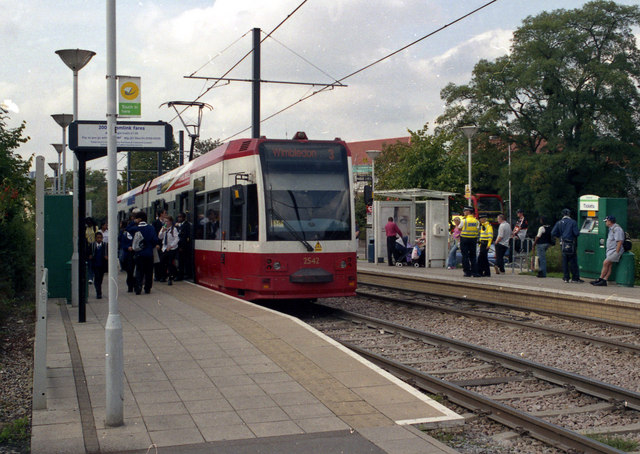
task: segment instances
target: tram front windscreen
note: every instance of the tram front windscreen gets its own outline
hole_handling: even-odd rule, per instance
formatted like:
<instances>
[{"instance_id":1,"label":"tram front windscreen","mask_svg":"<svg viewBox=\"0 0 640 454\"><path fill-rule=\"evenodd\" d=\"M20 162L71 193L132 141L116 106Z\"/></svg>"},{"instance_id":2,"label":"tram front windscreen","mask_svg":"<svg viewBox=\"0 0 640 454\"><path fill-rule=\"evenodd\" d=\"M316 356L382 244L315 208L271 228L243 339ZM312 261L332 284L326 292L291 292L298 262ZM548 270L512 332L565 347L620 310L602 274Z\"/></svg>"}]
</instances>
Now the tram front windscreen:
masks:
<instances>
[{"instance_id":1,"label":"tram front windscreen","mask_svg":"<svg viewBox=\"0 0 640 454\"><path fill-rule=\"evenodd\" d=\"M267 233L267 241L299 241L303 242L323 240L348 240L352 239L350 203L350 191L347 154L345 147L341 143L285 142L269 142L260 144L260 152L265 190Z\"/></svg>"}]
</instances>

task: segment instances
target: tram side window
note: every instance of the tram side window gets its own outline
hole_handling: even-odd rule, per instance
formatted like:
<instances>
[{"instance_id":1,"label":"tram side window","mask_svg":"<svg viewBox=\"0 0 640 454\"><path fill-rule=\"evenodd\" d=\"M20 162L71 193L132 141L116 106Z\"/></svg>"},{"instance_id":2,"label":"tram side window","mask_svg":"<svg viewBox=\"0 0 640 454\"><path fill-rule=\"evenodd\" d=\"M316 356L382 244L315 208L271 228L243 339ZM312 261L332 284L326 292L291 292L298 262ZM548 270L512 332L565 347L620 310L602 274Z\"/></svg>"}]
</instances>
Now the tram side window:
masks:
<instances>
[{"instance_id":1,"label":"tram side window","mask_svg":"<svg viewBox=\"0 0 640 454\"><path fill-rule=\"evenodd\" d=\"M207 194L206 215L204 221L204 229L205 239L220 239L220 227L221 223L220 214L220 192L218 191Z\"/></svg>"},{"instance_id":2,"label":"tram side window","mask_svg":"<svg viewBox=\"0 0 640 454\"><path fill-rule=\"evenodd\" d=\"M259 223L258 211L257 184L253 184L246 186L247 193L246 194L246 213L247 217L246 228L246 241L258 241L258 221Z\"/></svg>"},{"instance_id":3,"label":"tram side window","mask_svg":"<svg viewBox=\"0 0 640 454\"><path fill-rule=\"evenodd\" d=\"M204 195L197 195L195 202L196 222L194 223L195 230L194 239L204 239L205 213L205 207L206 207Z\"/></svg>"}]
</instances>

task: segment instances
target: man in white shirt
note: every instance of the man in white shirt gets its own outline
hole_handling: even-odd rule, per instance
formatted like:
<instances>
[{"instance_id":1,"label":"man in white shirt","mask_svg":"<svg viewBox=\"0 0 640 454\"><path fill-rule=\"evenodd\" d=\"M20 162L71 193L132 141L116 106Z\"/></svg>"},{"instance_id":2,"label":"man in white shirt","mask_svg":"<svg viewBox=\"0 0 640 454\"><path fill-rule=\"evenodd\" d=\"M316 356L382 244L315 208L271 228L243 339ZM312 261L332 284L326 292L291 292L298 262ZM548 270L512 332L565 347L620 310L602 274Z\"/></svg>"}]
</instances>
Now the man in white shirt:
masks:
<instances>
[{"instance_id":1,"label":"man in white shirt","mask_svg":"<svg viewBox=\"0 0 640 454\"><path fill-rule=\"evenodd\" d=\"M178 249L179 237L179 229L174 225L172 216L167 216L158 236L162 245L162 257L161 261L163 269L168 277L168 285L172 285L173 280L177 277L177 269L175 265L175 261Z\"/></svg>"},{"instance_id":2,"label":"man in white shirt","mask_svg":"<svg viewBox=\"0 0 640 454\"><path fill-rule=\"evenodd\" d=\"M613 263L618 263L623 253L624 253L623 244L625 237L622 227L617 224L615 216L610 215L605 218L605 224L609 229L606 244L606 257L603 263L600 278L591 282L592 285L597 286L607 286L607 281L612 271Z\"/></svg>"},{"instance_id":3,"label":"man in white shirt","mask_svg":"<svg viewBox=\"0 0 640 454\"><path fill-rule=\"evenodd\" d=\"M494 269L496 274L505 273L504 264L504 256L509 246L509 242L511 235L511 228L504 215L500 214L497 218L499 223L498 232L495 244L496 260L496 264Z\"/></svg>"}]
</instances>

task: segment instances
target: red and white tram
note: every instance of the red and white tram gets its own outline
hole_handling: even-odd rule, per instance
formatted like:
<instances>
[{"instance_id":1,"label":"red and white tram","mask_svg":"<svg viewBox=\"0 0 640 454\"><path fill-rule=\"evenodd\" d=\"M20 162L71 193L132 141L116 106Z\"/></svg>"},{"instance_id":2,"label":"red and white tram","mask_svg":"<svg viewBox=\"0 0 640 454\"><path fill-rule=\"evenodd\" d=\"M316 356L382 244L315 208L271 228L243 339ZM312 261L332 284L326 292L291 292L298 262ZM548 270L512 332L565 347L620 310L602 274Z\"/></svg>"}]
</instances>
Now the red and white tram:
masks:
<instances>
[{"instance_id":1,"label":"red and white tram","mask_svg":"<svg viewBox=\"0 0 640 454\"><path fill-rule=\"evenodd\" d=\"M118 197L118 207L121 220L136 207L146 211L151 221L158 209L165 208L175 218L179 212L186 212L193 228L193 266L195 282L247 300L272 299L305 299L354 295L356 288L356 242L354 230L355 223L351 171L351 155L346 143L338 139L331 141L309 141L303 133L298 133L293 140L245 139L231 141L197 158Z\"/></svg>"}]
</instances>

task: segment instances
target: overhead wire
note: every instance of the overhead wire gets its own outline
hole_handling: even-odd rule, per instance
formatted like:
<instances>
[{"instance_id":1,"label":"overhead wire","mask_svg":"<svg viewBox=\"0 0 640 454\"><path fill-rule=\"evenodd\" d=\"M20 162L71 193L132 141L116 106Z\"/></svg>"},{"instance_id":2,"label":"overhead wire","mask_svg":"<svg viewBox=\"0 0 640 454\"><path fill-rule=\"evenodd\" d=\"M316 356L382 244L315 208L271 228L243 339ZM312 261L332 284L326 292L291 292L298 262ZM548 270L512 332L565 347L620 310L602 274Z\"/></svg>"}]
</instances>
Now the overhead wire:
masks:
<instances>
[{"instance_id":1,"label":"overhead wire","mask_svg":"<svg viewBox=\"0 0 640 454\"><path fill-rule=\"evenodd\" d=\"M310 98L318 94L328 90L332 90L335 85L341 83L345 80L356 75L389 58L440 32L453 25L467 18L498 1L499 0L490 0L490 1L427 34L373 62L341 78L334 83L319 89L308 95L302 97L298 100L261 120L260 124L276 116ZM248 127L222 140L224 142L252 128Z\"/></svg>"},{"instance_id":2,"label":"overhead wire","mask_svg":"<svg viewBox=\"0 0 640 454\"><path fill-rule=\"evenodd\" d=\"M316 69L324 75L328 77L333 80L336 84L338 83L337 79L333 76L329 74L314 64L306 58L293 50L272 36L271 37L272 40L279 44L287 50L304 61L311 66Z\"/></svg>"},{"instance_id":3,"label":"overhead wire","mask_svg":"<svg viewBox=\"0 0 640 454\"><path fill-rule=\"evenodd\" d=\"M248 56L252 54L253 49L246 53L243 57L230 68L218 79L208 88L193 101L196 102L200 99L215 87L217 86L221 79L225 78L225 77L245 60ZM265 41L302 7L308 0L304 0L290 13L274 28L260 41L261 43ZM169 122L173 122L178 115L177 115ZM184 112L185 108L180 114Z\"/></svg>"}]
</instances>

